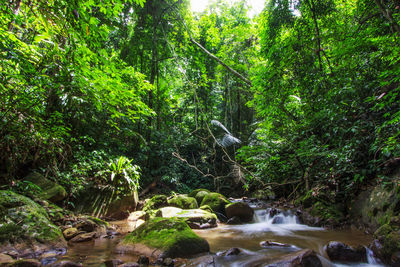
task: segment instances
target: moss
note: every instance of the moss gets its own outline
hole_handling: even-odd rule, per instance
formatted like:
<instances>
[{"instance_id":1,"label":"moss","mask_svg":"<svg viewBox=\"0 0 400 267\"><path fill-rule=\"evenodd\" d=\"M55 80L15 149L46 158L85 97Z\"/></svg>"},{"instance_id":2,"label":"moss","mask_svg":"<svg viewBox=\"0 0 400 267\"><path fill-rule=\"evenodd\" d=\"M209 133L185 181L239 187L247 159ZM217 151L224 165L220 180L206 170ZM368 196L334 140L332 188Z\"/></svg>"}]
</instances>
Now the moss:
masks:
<instances>
[{"instance_id":1,"label":"moss","mask_svg":"<svg viewBox=\"0 0 400 267\"><path fill-rule=\"evenodd\" d=\"M215 212L225 213L225 205L229 204L230 202L222 195L218 193L208 193L210 194L206 195L201 203L201 206L206 205L207 205Z\"/></svg>"},{"instance_id":2,"label":"moss","mask_svg":"<svg viewBox=\"0 0 400 267\"><path fill-rule=\"evenodd\" d=\"M145 223L124 238L123 243L126 244L132 244L141 243L153 248L156 248L164 251L164 256L174 257L183 256L187 256L209 251L209 246L206 240L197 236L183 220L175 218L155 218Z\"/></svg>"},{"instance_id":3,"label":"moss","mask_svg":"<svg viewBox=\"0 0 400 267\"><path fill-rule=\"evenodd\" d=\"M197 202L197 203L201 203L205 196L209 194L209 192L205 191L199 191L195 196L195 198Z\"/></svg>"},{"instance_id":4,"label":"moss","mask_svg":"<svg viewBox=\"0 0 400 267\"><path fill-rule=\"evenodd\" d=\"M198 192L204 191L205 192L209 193L211 192L207 189L205 189L199 188L201 189L196 189L189 193L188 196L190 197L194 197L196 196Z\"/></svg>"},{"instance_id":5,"label":"moss","mask_svg":"<svg viewBox=\"0 0 400 267\"><path fill-rule=\"evenodd\" d=\"M67 193L65 189L61 186L47 179L42 175L38 173L34 172L24 178L26 179L25 180L29 181L35 184L41 188L42 192L38 196L40 199L49 200L53 202L57 202L63 200L67 195Z\"/></svg>"},{"instance_id":6,"label":"moss","mask_svg":"<svg viewBox=\"0 0 400 267\"><path fill-rule=\"evenodd\" d=\"M312 207L310 213L312 216L319 217L324 221L326 222L330 221L331 222L338 223L343 219L343 215L341 211L340 211L338 207L332 204L329 205L322 202L316 202Z\"/></svg>"},{"instance_id":7,"label":"moss","mask_svg":"<svg viewBox=\"0 0 400 267\"><path fill-rule=\"evenodd\" d=\"M34 241L43 242L41 243L56 241L63 239L61 231L54 225L50 222L49 217L44 208L28 198L10 191L0 191L0 209L1 213L0 222L0 243L8 242L12 243L22 241L27 242ZM5 233L8 236L5 238Z\"/></svg>"},{"instance_id":8,"label":"moss","mask_svg":"<svg viewBox=\"0 0 400 267\"><path fill-rule=\"evenodd\" d=\"M146 202L143 208L143 211L146 211L155 210L168 205L167 198L167 196L163 195L155 195L150 199L146 200Z\"/></svg>"},{"instance_id":9,"label":"moss","mask_svg":"<svg viewBox=\"0 0 400 267\"><path fill-rule=\"evenodd\" d=\"M393 231L393 228L388 224L384 224L386 225L383 225L379 228L378 229L374 234L375 237L378 238L383 238Z\"/></svg>"},{"instance_id":10,"label":"moss","mask_svg":"<svg viewBox=\"0 0 400 267\"><path fill-rule=\"evenodd\" d=\"M211 213L213 213L213 211L209 205L203 205L198 209L201 209L207 211Z\"/></svg>"},{"instance_id":11,"label":"moss","mask_svg":"<svg viewBox=\"0 0 400 267\"><path fill-rule=\"evenodd\" d=\"M195 198L182 195L178 195L168 200L168 204L171 206L172 206L184 209L194 209L198 208L198 204Z\"/></svg>"}]
</instances>

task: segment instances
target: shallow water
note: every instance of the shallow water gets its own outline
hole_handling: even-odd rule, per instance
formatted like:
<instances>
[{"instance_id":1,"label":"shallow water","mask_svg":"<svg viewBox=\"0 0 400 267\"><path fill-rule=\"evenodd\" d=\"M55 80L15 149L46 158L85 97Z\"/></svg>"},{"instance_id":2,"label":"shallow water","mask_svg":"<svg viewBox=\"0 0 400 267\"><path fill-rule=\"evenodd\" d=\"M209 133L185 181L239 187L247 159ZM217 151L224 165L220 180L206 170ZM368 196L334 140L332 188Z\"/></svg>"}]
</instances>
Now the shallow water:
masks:
<instances>
[{"instance_id":1,"label":"shallow water","mask_svg":"<svg viewBox=\"0 0 400 267\"><path fill-rule=\"evenodd\" d=\"M217 256L215 259L216 266L224 267L228 266L232 267L239 266L243 267L248 266L262 266L267 263L276 261L288 254L303 249L312 249L321 255L321 259L324 266L328 267L333 266L348 266L371 267L383 266L375 260L369 250L369 263L354 263L350 264L342 263L332 263L328 260L323 248L329 241L339 241L352 246L362 245L367 246L371 243L372 237L356 230L329 230L317 227L312 227L299 223L296 217L289 212L283 212L274 216L270 216L268 210L257 210L253 223L238 225L231 225L221 224L216 228L204 230L194 230L198 235L206 239L210 245L211 252L216 253L235 247L239 248L243 251L239 255L233 256ZM67 254L62 257L63 260L69 260L82 263L85 266L105 266L102 262L112 259L120 259L124 262L137 262L138 255L123 255L114 253L116 245L121 237L118 236L113 239L100 238L94 241L74 245L69 248ZM113 222L122 232L131 231L134 227L134 223L126 221ZM271 241L290 245L286 247L273 246L264 248L260 246L260 241ZM198 263L192 265L190 259L188 263L177 263L176 266L199 266Z\"/></svg>"}]
</instances>

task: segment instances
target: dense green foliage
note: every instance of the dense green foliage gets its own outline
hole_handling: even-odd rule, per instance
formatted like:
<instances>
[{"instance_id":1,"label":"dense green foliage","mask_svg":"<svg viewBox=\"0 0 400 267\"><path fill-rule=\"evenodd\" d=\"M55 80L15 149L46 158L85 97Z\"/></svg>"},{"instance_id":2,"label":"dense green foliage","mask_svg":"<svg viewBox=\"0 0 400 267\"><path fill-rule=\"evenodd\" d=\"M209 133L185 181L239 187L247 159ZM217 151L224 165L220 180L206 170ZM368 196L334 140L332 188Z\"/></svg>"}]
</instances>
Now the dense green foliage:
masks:
<instances>
[{"instance_id":1,"label":"dense green foliage","mask_svg":"<svg viewBox=\"0 0 400 267\"><path fill-rule=\"evenodd\" d=\"M253 19L248 16L248 7L244 0L228 3L222 0L214 1L204 12L192 14L188 0L75 1L53 0L48 2L13 0L0 3L0 170L1 184L16 191L42 190L22 179L31 172L37 171L62 185L70 196L66 201L72 204L75 196L89 187L110 188L113 194L124 195L140 187L144 189L153 182L170 190L188 192L195 188L206 188L230 194L270 190L272 185L278 196L297 196L291 192L304 193L325 204L349 197L366 184L389 181L390 172L400 163L399 45L400 31L400 1L332 0L267 0L263 13Z\"/></svg>"}]
</instances>

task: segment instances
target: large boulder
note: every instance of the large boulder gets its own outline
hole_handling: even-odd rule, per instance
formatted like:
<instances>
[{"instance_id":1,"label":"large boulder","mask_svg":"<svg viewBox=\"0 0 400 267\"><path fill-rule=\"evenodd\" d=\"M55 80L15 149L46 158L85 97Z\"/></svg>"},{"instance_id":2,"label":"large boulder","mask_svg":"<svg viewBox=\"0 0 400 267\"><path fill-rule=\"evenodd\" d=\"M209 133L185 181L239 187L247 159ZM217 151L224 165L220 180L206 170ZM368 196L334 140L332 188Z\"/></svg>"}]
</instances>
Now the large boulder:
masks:
<instances>
[{"instance_id":1,"label":"large boulder","mask_svg":"<svg viewBox=\"0 0 400 267\"><path fill-rule=\"evenodd\" d=\"M376 238L372 244L371 248L375 255L383 261L388 264L395 266L394 264L397 260L396 259L400 251L400 230L396 227L394 227L388 224L385 224L378 229L374 234L375 239Z\"/></svg>"},{"instance_id":2,"label":"large boulder","mask_svg":"<svg viewBox=\"0 0 400 267\"><path fill-rule=\"evenodd\" d=\"M186 196L184 195L176 195L167 201L169 206L177 207L183 209L196 209L198 208L198 204L195 198Z\"/></svg>"},{"instance_id":3,"label":"large boulder","mask_svg":"<svg viewBox=\"0 0 400 267\"><path fill-rule=\"evenodd\" d=\"M128 218L131 212L135 211L136 209L137 204L139 201L139 199L137 191L134 191L132 194L115 199L107 206L105 214L106 217L119 220Z\"/></svg>"},{"instance_id":4,"label":"large boulder","mask_svg":"<svg viewBox=\"0 0 400 267\"><path fill-rule=\"evenodd\" d=\"M173 258L178 257L187 257L201 253L209 252L209 245L206 240L196 235L182 219L174 218L155 218L148 221L126 236L116 248L117 252L122 253L135 253L141 255L164 258L169 257Z\"/></svg>"},{"instance_id":5,"label":"large boulder","mask_svg":"<svg viewBox=\"0 0 400 267\"><path fill-rule=\"evenodd\" d=\"M343 243L335 241L331 241L325 247L326 252L330 259L330 260L335 261L356 262L366 262L367 260L366 251L365 247L361 246L354 248L347 245Z\"/></svg>"},{"instance_id":6,"label":"large boulder","mask_svg":"<svg viewBox=\"0 0 400 267\"><path fill-rule=\"evenodd\" d=\"M60 185L48 179L47 179L42 175L36 172L32 172L27 176L23 179L30 182L40 187L42 191L41 192L38 196L41 199L48 200L52 202L58 202L66 198L67 197L67 193L65 189Z\"/></svg>"},{"instance_id":7,"label":"large boulder","mask_svg":"<svg viewBox=\"0 0 400 267\"><path fill-rule=\"evenodd\" d=\"M228 219L232 218L233 217L238 217L243 222L249 222L253 220L254 212L254 211L247 203L243 202L235 202L225 206L225 212Z\"/></svg>"},{"instance_id":8,"label":"large boulder","mask_svg":"<svg viewBox=\"0 0 400 267\"><path fill-rule=\"evenodd\" d=\"M218 212L224 214L225 214L225 206L230 203L227 199L226 197L221 194L217 193L208 193L203 199L200 206L208 205L214 212Z\"/></svg>"},{"instance_id":9,"label":"large boulder","mask_svg":"<svg viewBox=\"0 0 400 267\"><path fill-rule=\"evenodd\" d=\"M197 209L186 209L186 210L174 207L165 207L160 209L162 217L166 218L170 218L175 217L184 219L192 229L193 228L197 229L202 228L207 228L216 227L217 225L216 223L217 219L216 215L205 210Z\"/></svg>"},{"instance_id":10,"label":"large boulder","mask_svg":"<svg viewBox=\"0 0 400 267\"><path fill-rule=\"evenodd\" d=\"M19 253L19 251L30 251L34 254L39 254L47 249L60 248L66 247L66 243L60 230L60 229L51 222L45 209L29 198L10 191L0 190L0 253L3 252L11 251Z\"/></svg>"}]
</instances>

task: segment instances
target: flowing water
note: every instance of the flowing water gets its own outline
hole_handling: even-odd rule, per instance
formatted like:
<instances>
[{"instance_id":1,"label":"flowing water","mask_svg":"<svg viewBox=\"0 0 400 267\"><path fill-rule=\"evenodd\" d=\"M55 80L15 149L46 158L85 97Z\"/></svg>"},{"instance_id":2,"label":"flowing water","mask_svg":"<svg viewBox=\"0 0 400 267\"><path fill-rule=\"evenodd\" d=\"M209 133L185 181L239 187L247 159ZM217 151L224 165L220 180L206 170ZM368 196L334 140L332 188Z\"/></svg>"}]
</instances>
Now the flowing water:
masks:
<instances>
[{"instance_id":1,"label":"flowing water","mask_svg":"<svg viewBox=\"0 0 400 267\"><path fill-rule=\"evenodd\" d=\"M280 211L275 215L267 209L255 211L254 223L238 225L231 225L221 224L216 228L204 230L194 230L198 235L206 239L210 245L211 252L216 253L215 262L217 266L242 267L261 266L260 262L265 263L278 260L288 254L303 249L312 249L320 254L324 266L353 266L374 267L383 266L378 260L373 257L373 253L367 249L368 263L333 263L327 260L327 256L323 248L329 241L339 241L352 246L365 245L371 244L372 238L356 230L329 230L317 227L311 227L300 223L295 215L288 211ZM68 253L63 256L62 260L70 260L83 263L83 266L101 266L105 260L114 259L120 259L125 262L137 262L138 255L123 255L115 254L114 249L120 237L112 239L98 239L90 243L82 243L69 247ZM234 247L239 248L243 251L239 255L231 256L218 256L221 251L227 250ZM116 223L123 232L131 231L134 226L131 222L124 221ZM284 244L287 246L269 246L261 247L260 242L267 241ZM198 261L194 260L188 262L175 264L185 266L199 266Z\"/></svg>"}]
</instances>

